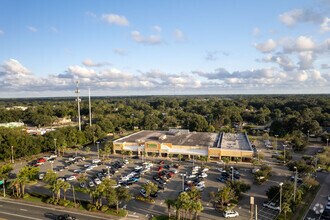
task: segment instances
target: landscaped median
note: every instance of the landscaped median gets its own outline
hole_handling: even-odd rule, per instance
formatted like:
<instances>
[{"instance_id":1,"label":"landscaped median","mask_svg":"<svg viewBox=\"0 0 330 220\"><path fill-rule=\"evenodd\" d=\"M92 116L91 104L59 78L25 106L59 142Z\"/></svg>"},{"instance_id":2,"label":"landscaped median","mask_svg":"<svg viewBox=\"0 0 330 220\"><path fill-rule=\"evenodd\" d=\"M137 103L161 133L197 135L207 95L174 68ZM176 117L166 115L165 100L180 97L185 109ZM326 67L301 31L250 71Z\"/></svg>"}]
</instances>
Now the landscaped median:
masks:
<instances>
[{"instance_id":1,"label":"landscaped median","mask_svg":"<svg viewBox=\"0 0 330 220\"><path fill-rule=\"evenodd\" d=\"M75 203L69 200L61 199L57 200L54 198L44 195L33 193L31 194L25 194L24 198L21 200L23 200L35 203L46 203L50 205L60 206L72 209L76 209L78 213L81 209L82 210L90 212L102 213L120 217L126 217L128 213L127 214L127 210L119 209L117 213L116 207L105 205L100 206L96 206L86 201L79 201Z\"/></svg>"}]
</instances>

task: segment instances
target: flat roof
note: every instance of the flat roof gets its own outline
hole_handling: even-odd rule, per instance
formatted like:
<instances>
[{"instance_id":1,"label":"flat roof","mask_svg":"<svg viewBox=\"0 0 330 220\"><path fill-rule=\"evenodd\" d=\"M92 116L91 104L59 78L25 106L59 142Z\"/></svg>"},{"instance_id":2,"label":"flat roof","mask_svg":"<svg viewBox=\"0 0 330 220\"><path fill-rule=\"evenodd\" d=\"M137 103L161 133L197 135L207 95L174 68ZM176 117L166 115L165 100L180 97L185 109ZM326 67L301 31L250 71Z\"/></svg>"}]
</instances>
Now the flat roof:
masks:
<instances>
[{"instance_id":1,"label":"flat roof","mask_svg":"<svg viewBox=\"0 0 330 220\"><path fill-rule=\"evenodd\" d=\"M219 133L201 132L190 132L186 130L166 131L156 131L144 130L139 132L138 132L122 138L116 140L115 143L121 143L125 142L136 143L142 142L155 141L161 143L170 143L173 145L189 146L210 147L216 147L219 136Z\"/></svg>"},{"instance_id":2,"label":"flat roof","mask_svg":"<svg viewBox=\"0 0 330 220\"><path fill-rule=\"evenodd\" d=\"M245 133L222 133L220 144L220 146L222 149L235 150L252 150L252 148L247 136Z\"/></svg>"}]
</instances>

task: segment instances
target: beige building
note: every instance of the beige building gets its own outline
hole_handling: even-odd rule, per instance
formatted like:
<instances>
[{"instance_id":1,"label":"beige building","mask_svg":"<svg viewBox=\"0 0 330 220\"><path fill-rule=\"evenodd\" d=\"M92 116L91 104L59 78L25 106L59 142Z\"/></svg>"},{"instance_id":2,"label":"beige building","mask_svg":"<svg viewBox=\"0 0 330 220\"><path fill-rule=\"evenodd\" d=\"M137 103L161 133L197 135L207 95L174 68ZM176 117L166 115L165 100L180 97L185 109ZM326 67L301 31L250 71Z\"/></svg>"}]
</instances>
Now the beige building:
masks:
<instances>
[{"instance_id":1,"label":"beige building","mask_svg":"<svg viewBox=\"0 0 330 220\"><path fill-rule=\"evenodd\" d=\"M210 159L215 160L219 160L226 156L232 160L236 158L240 161L248 161L252 158L254 153L247 135L243 133L220 133L198 132L190 132L189 130L175 129L171 129L168 131L149 131L145 130L137 132L122 138L118 139L113 142L114 149L114 153L122 153L122 151L131 151L133 154L150 156L154 154L158 156L166 157L170 154L177 157L180 154L191 159L194 156L206 156Z\"/></svg>"}]
</instances>

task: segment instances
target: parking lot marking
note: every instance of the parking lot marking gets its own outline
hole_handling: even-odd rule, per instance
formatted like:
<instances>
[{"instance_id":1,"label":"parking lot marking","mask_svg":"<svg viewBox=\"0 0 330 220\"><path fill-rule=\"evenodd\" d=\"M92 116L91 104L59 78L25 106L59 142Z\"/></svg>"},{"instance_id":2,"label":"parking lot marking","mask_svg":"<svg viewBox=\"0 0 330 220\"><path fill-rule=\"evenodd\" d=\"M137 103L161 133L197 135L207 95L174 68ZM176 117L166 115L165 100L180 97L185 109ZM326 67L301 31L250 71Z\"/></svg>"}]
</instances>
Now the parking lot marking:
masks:
<instances>
[{"instance_id":1,"label":"parking lot marking","mask_svg":"<svg viewBox=\"0 0 330 220\"><path fill-rule=\"evenodd\" d=\"M127 216L135 218L139 218L139 216L135 215L128 214ZM148 217L147 215L146 217Z\"/></svg>"},{"instance_id":2,"label":"parking lot marking","mask_svg":"<svg viewBox=\"0 0 330 220\"><path fill-rule=\"evenodd\" d=\"M19 209L22 211L29 211L26 209Z\"/></svg>"}]
</instances>

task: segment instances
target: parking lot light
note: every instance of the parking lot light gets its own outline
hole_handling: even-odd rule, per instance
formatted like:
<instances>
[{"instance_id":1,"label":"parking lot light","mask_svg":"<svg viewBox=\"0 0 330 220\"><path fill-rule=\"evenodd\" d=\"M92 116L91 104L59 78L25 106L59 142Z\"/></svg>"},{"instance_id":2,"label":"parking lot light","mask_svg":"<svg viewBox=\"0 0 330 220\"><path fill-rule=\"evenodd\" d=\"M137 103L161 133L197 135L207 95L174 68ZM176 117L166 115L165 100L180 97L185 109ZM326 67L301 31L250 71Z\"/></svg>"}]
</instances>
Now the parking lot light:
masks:
<instances>
[{"instance_id":1,"label":"parking lot light","mask_svg":"<svg viewBox=\"0 0 330 220\"><path fill-rule=\"evenodd\" d=\"M99 160L99 143L101 142L97 141L96 144L97 144L97 148L98 158Z\"/></svg>"},{"instance_id":2,"label":"parking lot light","mask_svg":"<svg viewBox=\"0 0 330 220\"><path fill-rule=\"evenodd\" d=\"M185 191L184 188L184 182L186 174L180 174L182 177L182 191L184 192Z\"/></svg>"},{"instance_id":3,"label":"parking lot light","mask_svg":"<svg viewBox=\"0 0 330 220\"><path fill-rule=\"evenodd\" d=\"M13 165L14 163L14 155L13 148L15 147L11 146L11 158Z\"/></svg>"},{"instance_id":4,"label":"parking lot light","mask_svg":"<svg viewBox=\"0 0 330 220\"><path fill-rule=\"evenodd\" d=\"M57 152L56 141L58 139L54 138L54 145L55 153L57 156Z\"/></svg>"},{"instance_id":5,"label":"parking lot light","mask_svg":"<svg viewBox=\"0 0 330 220\"><path fill-rule=\"evenodd\" d=\"M294 168L295 169L294 184L294 203L296 201L296 197L297 185L297 181L298 173L296 165Z\"/></svg>"},{"instance_id":6,"label":"parking lot light","mask_svg":"<svg viewBox=\"0 0 330 220\"><path fill-rule=\"evenodd\" d=\"M234 171L233 166L231 166L232 176L232 182L234 182Z\"/></svg>"},{"instance_id":7,"label":"parking lot light","mask_svg":"<svg viewBox=\"0 0 330 220\"><path fill-rule=\"evenodd\" d=\"M280 214L282 210L282 188L283 182L281 182L279 183L280 189Z\"/></svg>"}]
</instances>

